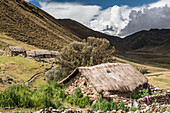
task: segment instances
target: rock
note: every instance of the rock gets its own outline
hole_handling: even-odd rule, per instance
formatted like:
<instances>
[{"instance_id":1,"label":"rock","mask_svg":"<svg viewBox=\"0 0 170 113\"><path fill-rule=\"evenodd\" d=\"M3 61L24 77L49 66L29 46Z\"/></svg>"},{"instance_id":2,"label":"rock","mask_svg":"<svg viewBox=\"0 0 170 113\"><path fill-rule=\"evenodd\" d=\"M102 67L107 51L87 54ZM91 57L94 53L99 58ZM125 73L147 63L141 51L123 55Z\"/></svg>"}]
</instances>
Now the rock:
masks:
<instances>
[{"instance_id":1,"label":"rock","mask_svg":"<svg viewBox=\"0 0 170 113\"><path fill-rule=\"evenodd\" d=\"M53 107L49 107L49 111L52 111L53 109Z\"/></svg>"},{"instance_id":2,"label":"rock","mask_svg":"<svg viewBox=\"0 0 170 113\"><path fill-rule=\"evenodd\" d=\"M147 112L150 108L148 105L146 108L146 110Z\"/></svg>"},{"instance_id":3,"label":"rock","mask_svg":"<svg viewBox=\"0 0 170 113\"><path fill-rule=\"evenodd\" d=\"M0 79L0 83L4 84L3 83L3 81L1 77Z\"/></svg>"},{"instance_id":4,"label":"rock","mask_svg":"<svg viewBox=\"0 0 170 113\"><path fill-rule=\"evenodd\" d=\"M104 113L100 110L96 111L99 113Z\"/></svg>"},{"instance_id":5,"label":"rock","mask_svg":"<svg viewBox=\"0 0 170 113\"><path fill-rule=\"evenodd\" d=\"M39 112L42 113L43 113L44 110L42 109L41 108Z\"/></svg>"},{"instance_id":6,"label":"rock","mask_svg":"<svg viewBox=\"0 0 170 113\"><path fill-rule=\"evenodd\" d=\"M112 113L116 113L116 110L112 110Z\"/></svg>"},{"instance_id":7,"label":"rock","mask_svg":"<svg viewBox=\"0 0 170 113\"><path fill-rule=\"evenodd\" d=\"M7 81L13 81L13 78L11 78L7 76Z\"/></svg>"},{"instance_id":8,"label":"rock","mask_svg":"<svg viewBox=\"0 0 170 113\"><path fill-rule=\"evenodd\" d=\"M121 110L119 110L115 113L123 113L123 111Z\"/></svg>"}]
</instances>

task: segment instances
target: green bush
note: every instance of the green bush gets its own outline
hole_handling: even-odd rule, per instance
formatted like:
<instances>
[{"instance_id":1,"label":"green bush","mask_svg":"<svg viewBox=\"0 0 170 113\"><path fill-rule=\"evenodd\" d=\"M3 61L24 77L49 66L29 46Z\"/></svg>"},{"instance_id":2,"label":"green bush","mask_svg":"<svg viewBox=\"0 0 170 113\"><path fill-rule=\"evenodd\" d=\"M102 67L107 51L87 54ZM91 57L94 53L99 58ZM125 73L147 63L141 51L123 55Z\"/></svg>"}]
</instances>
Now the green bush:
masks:
<instances>
[{"instance_id":1,"label":"green bush","mask_svg":"<svg viewBox=\"0 0 170 113\"><path fill-rule=\"evenodd\" d=\"M120 109L124 111L128 111L128 110L127 106L126 108L123 101L121 101L119 106L119 110Z\"/></svg>"},{"instance_id":2,"label":"green bush","mask_svg":"<svg viewBox=\"0 0 170 113\"><path fill-rule=\"evenodd\" d=\"M112 62L114 61L113 56L115 49L111 46L109 41L105 39L100 38L88 37L87 40L82 41L84 42L78 42L76 41L72 42L63 48L61 50L59 56L58 54L57 66L50 70L46 73L46 78L49 80L53 81L59 80L66 77L67 76L76 68L82 66L90 66L97 65L103 63Z\"/></svg>"},{"instance_id":3,"label":"green bush","mask_svg":"<svg viewBox=\"0 0 170 113\"><path fill-rule=\"evenodd\" d=\"M72 105L76 105L80 107L81 108L85 108L86 106L90 106L91 102L91 101L88 96L83 97L83 93L82 95L80 88L76 88L78 89L75 89L72 95L67 97L66 98L67 103L71 104Z\"/></svg>"},{"instance_id":4,"label":"green bush","mask_svg":"<svg viewBox=\"0 0 170 113\"><path fill-rule=\"evenodd\" d=\"M5 89L5 90L0 93L0 107L16 107L14 106L27 108L29 107L32 107L32 101L30 97L32 93L28 88L27 86L17 85L12 85L14 86L10 86Z\"/></svg>"},{"instance_id":5,"label":"green bush","mask_svg":"<svg viewBox=\"0 0 170 113\"><path fill-rule=\"evenodd\" d=\"M115 110L117 110L118 106L117 108L117 102L112 101L114 102L109 102L107 101L102 99L102 95L99 95L98 100L92 107L92 108L94 111L101 110L105 112L108 110L110 111Z\"/></svg>"},{"instance_id":6,"label":"green bush","mask_svg":"<svg viewBox=\"0 0 170 113\"><path fill-rule=\"evenodd\" d=\"M148 89L141 89L143 90L138 90L137 92L132 94L132 98L135 99L137 99L142 98L146 96L149 96L150 94Z\"/></svg>"},{"instance_id":7,"label":"green bush","mask_svg":"<svg viewBox=\"0 0 170 113\"><path fill-rule=\"evenodd\" d=\"M91 104L91 102L88 96L87 96L80 98L78 101L78 106L81 108L85 108L86 106L90 106Z\"/></svg>"},{"instance_id":8,"label":"green bush","mask_svg":"<svg viewBox=\"0 0 170 113\"><path fill-rule=\"evenodd\" d=\"M30 90L27 86L17 85L10 86L5 89L5 90L0 93L0 107L16 107L16 106L20 108L42 108L51 107L51 106L55 108L59 108L63 107L64 108L62 104L64 102L65 98L65 90L64 86L60 85L57 84L59 83L50 83L52 84L48 84L42 85L42 86L37 89L39 90L34 91Z\"/></svg>"}]
</instances>

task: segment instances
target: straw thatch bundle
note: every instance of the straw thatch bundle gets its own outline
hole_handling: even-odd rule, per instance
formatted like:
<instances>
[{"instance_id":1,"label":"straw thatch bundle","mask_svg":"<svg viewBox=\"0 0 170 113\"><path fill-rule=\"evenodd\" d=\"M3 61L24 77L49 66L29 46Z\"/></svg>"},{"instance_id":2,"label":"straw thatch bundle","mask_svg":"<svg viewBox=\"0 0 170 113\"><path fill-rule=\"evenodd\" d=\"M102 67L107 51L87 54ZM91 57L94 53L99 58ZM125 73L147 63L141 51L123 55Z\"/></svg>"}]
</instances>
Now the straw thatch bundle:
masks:
<instances>
[{"instance_id":1,"label":"straw thatch bundle","mask_svg":"<svg viewBox=\"0 0 170 113\"><path fill-rule=\"evenodd\" d=\"M10 51L19 52L25 52L26 51L25 48L21 47L11 46L9 46Z\"/></svg>"},{"instance_id":2,"label":"straw thatch bundle","mask_svg":"<svg viewBox=\"0 0 170 113\"><path fill-rule=\"evenodd\" d=\"M138 88L138 87L143 85L148 82L147 78L136 69L132 66L130 64L114 63L105 63L107 64L103 64L90 67L80 67L76 69L67 77L60 82L60 84L64 84L69 82L72 79L79 73L84 76L85 76L87 80L91 83L96 90L98 92L107 91L111 91L128 92L132 92Z\"/></svg>"},{"instance_id":3,"label":"straw thatch bundle","mask_svg":"<svg viewBox=\"0 0 170 113\"><path fill-rule=\"evenodd\" d=\"M60 52L56 51L42 50L31 50L26 52L27 54L27 56L34 57L42 55L54 55L54 56L58 55L58 53Z\"/></svg>"}]
</instances>

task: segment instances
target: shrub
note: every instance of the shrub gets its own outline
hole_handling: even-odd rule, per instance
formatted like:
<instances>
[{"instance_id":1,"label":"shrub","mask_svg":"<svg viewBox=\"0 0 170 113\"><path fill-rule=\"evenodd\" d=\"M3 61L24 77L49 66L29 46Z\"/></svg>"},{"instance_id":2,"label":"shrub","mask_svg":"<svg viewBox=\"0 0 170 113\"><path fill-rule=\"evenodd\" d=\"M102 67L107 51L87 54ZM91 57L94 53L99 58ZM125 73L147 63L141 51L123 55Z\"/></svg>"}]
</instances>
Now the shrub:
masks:
<instances>
[{"instance_id":1,"label":"shrub","mask_svg":"<svg viewBox=\"0 0 170 113\"><path fill-rule=\"evenodd\" d=\"M117 104L119 103L116 103L118 102L112 101L110 106L110 110L118 110Z\"/></svg>"},{"instance_id":2,"label":"shrub","mask_svg":"<svg viewBox=\"0 0 170 113\"><path fill-rule=\"evenodd\" d=\"M56 83L52 83L50 84L46 84L39 87L37 91L33 91L28 88L28 87L24 85L25 86L19 85L15 85L7 87L5 90L0 93L0 107L14 107L16 106L20 108L42 108L51 107L51 106L55 108L64 108L62 104L65 98L65 90L64 86L60 85L59 85Z\"/></svg>"},{"instance_id":3,"label":"shrub","mask_svg":"<svg viewBox=\"0 0 170 113\"><path fill-rule=\"evenodd\" d=\"M101 110L105 112L108 110L110 111L115 110L117 110L117 102L112 101L114 102L109 102L105 100L102 99L102 95L99 95L98 100L92 107L92 108L94 111Z\"/></svg>"},{"instance_id":4,"label":"shrub","mask_svg":"<svg viewBox=\"0 0 170 113\"><path fill-rule=\"evenodd\" d=\"M119 106L119 110L120 109L124 111L128 111L128 110L127 106L126 108L123 101L121 101Z\"/></svg>"},{"instance_id":5,"label":"shrub","mask_svg":"<svg viewBox=\"0 0 170 113\"><path fill-rule=\"evenodd\" d=\"M72 95L67 97L66 98L67 103L71 104L72 105L76 105L80 107L81 108L83 108L87 106L90 106L91 102L91 101L88 96L83 97L83 93L82 95L80 88L76 88L78 89L75 89Z\"/></svg>"},{"instance_id":6,"label":"shrub","mask_svg":"<svg viewBox=\"0 0 170 113\"><path fill-rule=\"evenodd\" d=\"M138 90L137 92L132 94L132 98L135 99L137 99L147 96L151 95L150 94L148 89L141 89L143 90Z\"/></svg>"},{"instance_id":7,"label":"shrub","mask_svg":"<svg viewBox=\"0 0 170 113\"><path fill-rule=\"evenodd\" d=\"M91 104L91 102L88 96L87 96L80 98L78 101L78 106L81 108L85 108L86 106L90 106Z\"/></svg>"},{"instance_id":8,"label":"shrub","mask_svg":"<svg viewBox=\"0 0 170 113\"><path fill-rule=\"evenodd\" d=\"M27 86L18 85L15 85L7 87L4 91L0 93L0 106L3 107L13 107L17 106L18 107L23 107L25 108L32 107L32 102L30 97L32 93L28 88Z\"/></svg>"},{"instance_id":9,"label":"shrub","mask_svg":"<svg viewBox=\"0 0 170 113\"><path fill-rule=\"evenodd\" d=\"M147 67L136 67L137 70L143 74L148 74L149 73L148 69L145 68Z\"/></svg>"},{"instance_id":10,"label":"shrub","mask_svg":"<svg viewBox=\"0 0 170 113\"><path fill-rule=\"evenodd\" d=\"M82 41L84 42L72 42L66 46L62 49L61 48L60 54L59 54L57 59L59 59L57 62L58 66L57 66L50 71L49 70L46 74L47 79L49 80L53 80L55 81L63 78L70 74L74 69L80 66L91 66L103 63L112 62L113 62L113 58L112 57L115 50L112 46L111 48L109 41L105 39L90 37L88 37L87 40Z\"/></svg>"}]
</instances>

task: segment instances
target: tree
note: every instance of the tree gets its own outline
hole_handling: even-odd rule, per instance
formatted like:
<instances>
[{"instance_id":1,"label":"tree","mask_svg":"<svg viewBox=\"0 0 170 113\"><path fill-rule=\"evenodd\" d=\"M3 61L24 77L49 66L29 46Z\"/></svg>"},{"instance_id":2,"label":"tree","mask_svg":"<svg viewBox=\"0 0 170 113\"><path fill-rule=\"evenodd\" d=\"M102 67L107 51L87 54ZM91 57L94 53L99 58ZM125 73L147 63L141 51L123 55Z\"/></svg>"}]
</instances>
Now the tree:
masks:
<instances>
[{"instance_id":1,"label":"tree","mask_svg":"<svg viewBox=\"0 0 170 113\"><path fill-rule=\"evenodd\" d=\"M69 75L72 71L78 67L83 66L90 66L97 65L102 63L113 62L113 58L112 57L115 50L114 47L111 46L109 41L105 39L100 38L88 37L87 40L83 40L83 42L78 42L76 41L72 42L63 48L61 49L58 60L57 65L58 63L57 67L58 71L51 71L46 73L46 77L48 77L48 73L50 73L50 78L47 79L49 80L56 80L55 78L61 78L61 79ZM58 80L60 79L56 79ZM50 79L51 78L53 79Z\"/></svg>"}]
</instances>

